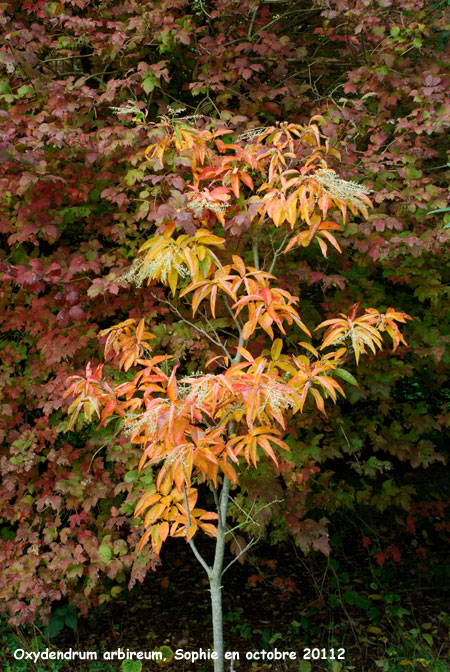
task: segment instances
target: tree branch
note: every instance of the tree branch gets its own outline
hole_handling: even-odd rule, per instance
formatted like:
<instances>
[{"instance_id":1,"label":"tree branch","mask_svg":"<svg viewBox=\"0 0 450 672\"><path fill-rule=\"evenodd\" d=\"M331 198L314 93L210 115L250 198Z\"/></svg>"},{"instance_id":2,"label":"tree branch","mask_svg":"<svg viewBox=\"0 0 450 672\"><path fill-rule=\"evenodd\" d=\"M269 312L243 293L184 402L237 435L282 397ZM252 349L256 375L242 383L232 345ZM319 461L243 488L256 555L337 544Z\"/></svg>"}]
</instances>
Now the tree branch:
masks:
<instances>
[{"instance_id":1,"label":"tree branch","mask_svg":"<svg viewBox=\"0 0 450 672\"><path fill-rule=\"evenodd\" d=\"M247 35L249 42L252 38L252 36L254 25L258 11L260 6L259 3L258 3L252 15L249 28Z\"/></svg>"},{"instance_id":2,"label":"tree branch","mask_svg":"<svg viewBox=\"0 0 450 672\"><path fill-rule=\"evenodd\" d=\"M245 338L244 340L243 334L242 327L239 321L234 314L230 305L229 306L228 298L224 296L224 302L239 332L239 336L238 347L243 347L245 343ZM240 362L241 358L241 354L238 350L235 356L231 361L231 364L235 364Z\"/></svg>"},{"instance_id":3,"label":"tree branch","mask_svg":"<svg viewBox=\"0 0 450 672\"><path fill-rule=\"evenodd\" d=\"M230 562L225 568L222 572L222 576L226 573L229 568L245 553L254 545L259 541L259 537L255 538L252 538L248 543L243 549L240 549L240 551L237 556L230 561ZM236 541L237 545L239 546L238 542Z\"/></svg>"},{"instance_id":4,"label":"tree branch","mask_svg":"<svg viewBox=\"0 0 450 672\"><path fill-rule=\"evenodd\" d=\"M218 335L217 331L213 325L210 321L205 312L202 313L202 314L206 322L210 328L213 332L217 340L217 343L221 343L222 348L226 353L230 361L231 361L232 357L231 354L226 347L220 340L219 333Z\"/></svg>"},{"instance_id":5,"label":"tree branch","mask_svg":"<svg viewBox=\"0 0 450 672\"><path fill-rule=\"evenodd\" d=\"M259 254L258 243L259 231L258 234L254 237L252 245L253 257L254 261L254 265L257 270L260 270Z\"/></svg>"},{"instance_id":6,"label":"tree branch","mask_svg":"<svg viewBox=\"0 0 450 672\"><path fill-rule=\"evenodd\" d=\"M233 534L234 531L243 527L250 522L259 527L260 525L252 516L253 509L256 502L253 502L250 511L247 511L240 506L236 500L233 497L231 500L236 507L245 515L245 520L228 530L226 534ZM276 503L281 503L285 500L276 498L269 502L264 504L255 512L255 516L265 509L271 506Z\"/></svg>"},{"instance_id":7,"label":"tree branch","mask_svg":"<svg viewBox=\"0 0 450 672\"><path fill-rule=\"evenodd\" d=\"M231 355L228 351L224 344L219 340L217 340L208 334L205 330L191 322L184 317L173 303L166 299L158 298L150 291L151 296L157 300L169 306L177 315L183 322L196 330L212 342L223 350L229 359L231 359Z\"/></svg>"},{"instance_id":8,"label":"tree branch","mask_svg":"<svg viewBox=\"0 0 450 672\"><path fill-rule=\"evenodd\" d=\"M274 254L273 259L268 271L270 273L272 273L278 258L282 253L282 249L284 246L291 232L288 232L284 237L280 245L277 250L274 251Z\"/></svg>"},{"instance_id":9,"label":"tree branch","mask_svg":"<svg viewBox=\"0 0 450 672\"><path fill-rule=\"evenodd\" d=\"M209 579L212 574L212 569L206 562L196 547L194 540L190 539L188 542L195 556L204 569ZM188 528L191 526L191 522L189 506L186 489L186 486L184 486L184 498L187 518Z\"/></svg>"}]
</instances>

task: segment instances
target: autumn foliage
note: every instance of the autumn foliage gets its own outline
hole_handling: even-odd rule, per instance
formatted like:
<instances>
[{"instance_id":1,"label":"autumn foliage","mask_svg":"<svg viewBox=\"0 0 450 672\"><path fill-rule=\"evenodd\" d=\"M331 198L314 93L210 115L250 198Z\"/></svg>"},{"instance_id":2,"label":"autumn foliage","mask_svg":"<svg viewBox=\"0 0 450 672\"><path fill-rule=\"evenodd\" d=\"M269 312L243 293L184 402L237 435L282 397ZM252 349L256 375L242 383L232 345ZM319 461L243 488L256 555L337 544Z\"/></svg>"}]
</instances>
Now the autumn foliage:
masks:
<instances>
[{"instance_id":1,"label":"autumn foliage","mask_svg":"<svg viewBox=\"0 0 450 672\"><path fill-rule=\"evenodd\" d=\"M328 548L327 525L338 509L368 519L390 515L406 552L423 525L434 532L419 547L428 567L433 566L433 534L442 546L449 538L440 514L448 505L443 462L448 454L448 243L445 214L427 214L448 204L448 14L444 4L422 0L366 2L256 3L252 0L166 1L159 3L26 0L0 3L0 312L1 316L0 489L0 603L15 624L48 618L52 606L65 598L81 610L115 597L159 562L149 543L136 555L142 529L132 517L139 498L153 490L162 462L138 471L142 434L120 434L124 416L145 412L144 389L181 409L203 375L209 423L221 428L227 421L213 405L213 383L219 387L218 401L242 398L264 359L261 378L291 391L292 405L267 422L273 430L244 439L261 424L243 414L234 430L207 436L211 444L190 433L200 420L186 415L185 442L209 450L214 459L192 466L192 473L223 476L222 464L240 473L240 494L231 514L239 518L239 506L274 504L255 515L259 531L274 544L292 536L302 550ZM376 539L362 524L354 532L387 564L393 561L392 537L379 530ZM250 339L239 369L232 369L239 338L235 318ZM390 308L411 315L402 343ZM175 456L164 477L174 478L176 516L187 515L184 498L176 500ZM279 467L256 439L266 433L288 445L289 452L267 437ZM68 434L67 407L81 396L77 408L90 422L76 418ZM259 229L259 270L247 243ZM75 374L74 398L63 399L68 377ZM380 338L398 345L395 357L380 348ZM100 362L106 345L106 365L85 370L87 361ZM160 516L147 526L159 535L164 519ZM204 315L218 332L227 332L223 349ZM357 352L359 385L352 385ZM170 248L170 268L159 262ZM223 444L236 458L223 460ZM256 394L253 408L267 402ZM203 235L225 240L217 245ZM180 116L201 115L181 123Z\"/></svg>"},{"instance_id":2,"label":"autumn foliage","mask_svg":"<svg viewBox=\"0 0 450 672\"><path fill-rule=\"evenodd\" d=\"M306 126L284 123L263 129L226 144L221 138L230 132L226 127L198 129L188 123L191 119L174 115L148 127L149 137L163 130L164 134L143 152L151 167L163 170L183 159L186 191L180 194L193 216L188 225L182 221L177 227L195 231L178 235L176 220L168 218L142 246L126 277L151 286L157 281L168 286L175 297L181 283L179 298L189 296L193 315L201 311L200 321L187 323L214 343L216 353L200 372L177 376L180 363L162 370L161 365L174 357L161 354L148 358L154 333L146 329L145 320L129 320L105 330L105 357L112 356L123 370L138 368L132 379L114 386L103 378L101 364L94 369L88 364L85 376L74 376L64 396L75 397L69 409L69 429L73 428L81 411L89 422L95 414L102 425L119 416L131 442L142 448L139 467L156 466L156 482L140 497L134 516L143 516L145 530L138 551L149 541L157 555L168 536L192 539L199 530L215 537L218 513L198 507L198 483L207 482L217 491L224 477L237 487L241 471L267 460L279 468L279 451L290 451L283 439L287 422L310 402L326 416L325 401L345 394L339 379L356 383L343 364L354 355L357 364L361 354L382 348L382 331L390 335L395 350L404 341L396 322L405 323L409 316L389 307L384 314L371 307L358 316L359 302L348 313L321 322L315 329L327 328L317 348L310 341L298 341L298 353L282 354L283 340L275 337L274 329L285 335L303 332L311 340L313 336L297 310L299 299L278 285L277 277L262 268L259 260L261 228L273 226L273 237L282 236L267 264L273 269L277 258L296 246L306 247L317 241L325 258L328 250L325 240L340 249L330 230L342 230L340 225L325 218L338 214L345 227L347 210L366 216L372 204L364 187L340 180L325 162L329 147L315 122ZM251 210L249 230L238 240L253 250L253 265L248 265L227 240L227 218ZM246 348L261 329L273 344L256 357ZM185 306L167 302L179 316Z\"/></svg>"}]
</instances>

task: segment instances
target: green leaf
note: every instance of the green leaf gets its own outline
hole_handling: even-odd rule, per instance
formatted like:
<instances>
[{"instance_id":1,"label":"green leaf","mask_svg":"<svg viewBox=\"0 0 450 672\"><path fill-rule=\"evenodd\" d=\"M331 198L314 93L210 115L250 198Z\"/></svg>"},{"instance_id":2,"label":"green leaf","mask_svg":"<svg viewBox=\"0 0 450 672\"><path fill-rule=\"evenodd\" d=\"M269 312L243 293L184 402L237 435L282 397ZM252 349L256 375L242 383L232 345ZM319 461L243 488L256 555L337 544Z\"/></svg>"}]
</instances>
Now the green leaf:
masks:
<instances>
[{"instance_id":1,"label":"green leaf","mask_svg":"<svg viewBox=\"0 0 450 672\"><path fill-rule=\"evenodd\" d=\"M66 572L66 576L69 578L73 578L79 576L83 573L83 565L78 563L79 564L73 564L67 567ZM56 529L55 532L56 534Z\"/></svg>"},{"instance_id":2,"label":"green leaf","mask_svg":"<svg viewBox=\"0 0 450 672\"><path fill-rule=\"evenodd\" d=\"M431 648L433 645L433 640L432 636L428 633L423 633L422 635L424 639Z\"/></svg>"},{"instance_id":3,"label":"green leaf","mask_svg":"<svg viewBox=\"0 0 450 672\"><path fill-rule=\"evenodd\" d=\"M98 553L103 562L107 563L111 560L112 556L112 552L109 546L103 543L99 546L98 551Z\"/></svg>"},{"instance_id":4,"label":"green leaf","mask_svg":"<svg viewBox=\"0 0 450 672\"><path fill-rule=\"evenodd\" d=\"M342 668L343 668L342 663L341 663L337 661L330 661L329 666L330 672L341 672Z\"/></svg>"},{"instance_id":5,"label":"green leaf","mask_svg":"<svg viewBox=\"0 0 450 672\"><path fill-rule=\"evenodd\" d=\"M9 541L15 539L16 535L16 532L15 532L10 528L3 526L0 531L0 535L4 542L5 541Z\"/></svg>"},{"instance_id":6,"label":"green leaf","mask_svg":"<svg viewBox=\"0 0 450 672\"><path fill-rule=\"evenodd\" d=\"M132 482L138 478L139 474L137 470L133 470L128 472L124 475L124 482L129 483L127 482Z\"/></svg>"},{"instance_id":7,"label":"green leaf","mask_svg":"<svg viewBox=\"0 0 450 672\"><path fill-rule=\"evenodd\" d=\"M393 480L392 479L388 479L382 483L382 490L388 494L391 495L397 494L395 488L393 484Z\"/></svg>"},{"instance_id":8,"label":"green leaf","mask_svg":"<svg viewBox=\"0 0 450 672\"><path fill-rule=\"evenodd\" d=\"M354 376L347 371L343 369L339 368L337 368L333 370L336 374L338 376L347 382L352 385L358 386L358 383Z\"/></svg>"},{"instance_id":9,"label":"green leaf","mask_svg":"<svg viewBox=\"0 0 450 672\"><path fill-rule=\"evenodd\" d=\"M370 601L366 598L359 595L355 590L349 590L344 593L343 598L344 596L344 601L353 606L356 606L362 609L368 609L371 605Z\"/></svg>"},{"instance_id":10,"label":"green leaf","mask_svg":"<svg viewBox=\"0 0 450 672\"><path fill-rule=\"evenodd\" d=\"M211 259L209 254L206 254L204 258L199 263L199 267L204 277L207 277L207 274L209 270L211 263Z\"/></svg>"},{"instance_id":11,"label":"green leaf","mask_svg":"<svg viewBox=\"0 0 450 672\"><path fill-rule=\"evenodd\" d=\"M158 81L156 77L152 74L151 73L146 75L146 76L143 80L141 85L145 93L149 94L157 85Z\"/></svg>"},{"instance_id":12,"label":"green leaf","mask_svg":"<svg viewBox=\"0 0 450 672\"><path fill-rule=\"evenodd\" d=\"M68 224L72 224L81 219L85 218L89 216L91 212L91 208L88 206L82 205L84 206L73 206L65 208L59 211L62 216L64 223Z\"/></svg>"},{"instance_id":13,"label":"green leaf","mask_svg":"<svg viewBox=\"0 0 450 672\"><path fill-rule=\"evenodd\" d=\"M132 186L137 182L135 181L141 180L144 176L144 172L140 170L136 169L131 169L126 173L125 177L125 181L128 186Z\"/></svg>"},{"instance_id":14,"label":"green leaf","mask_svg":"<svg viewBox=\"0 0 450 672\"><path fill-rule=\"evenodd\" d=\"M402 616L409 615L412 613L409 610L400 606L394 606L396 607L391 607L387 610L401 620Z\"/></svg>"},{"instance_id":15,"label":"green leaf","mask_svg":"<svg viewBox=\"0 0 450 672\"><path fill-rule=\"evenodd\" d=\"M77 617L74 609L72 612L67 614L65 617L65 625L71 629L75 629L77 626Z\"/></svg>"},{"instance_id":16,"label":"green leaf","mask_svg":"<svg viewBox=\"0 0 450 672\"><path fill-rule=\"evenodd\" d=\"M439 213L446 212L450 212L450 207L445 207L447 208L441 208L432 210L427 213L427 215Z\"/></svg>"},{"instance_id":17,"label":"green leaf","mask_svg":"<svg viewBox=\"0 0 450 672\"><path fill-rule=\"evenodd\" d=\"M126 660L122 662L121 668L122 672L141 672L142 668L142 662L137 660Z\"/></svg>"},{"instance_id":18,"label":"green leaf","mask_svg":"<svg viewBox=\"0 0 450 672\"><path fill-rule=\"evenodd\" d=\"M48 627L48 634L49 638L55 637L63 630L65 623L65 619L57 614L53 614L50 619Z\"/></svg>"},{"instance_id":19,"label":"green leaf","mask_svg":"<svg viewBox=\"0 0 450 672\"><path fill-rule=\"evenodd\" d=\"M25 96L30 93L33 93L33 87L29 85L23 84L17 91L17 96L18 94L19 98L23 98Z\"/></svg>"},{"instance_id":20,"label":"green leaf","mask_svg":"<svg viewBox=\"0 0 450 672\"><path fill-rule=\"evenodd\" d=\"M11 88L9 82L5 80L0 80L0 95L2 94L6 94L11 93Z\"/></svg>"},{"instance_id":21,"label":"green leaf","mask_svg":"<svg viewBox=\"0 0 450 672\"><path fill-rule=\"evenodd\" d=\"M412 166L405 168L406 175L411 179L416 179L421 178L423 174L421 170L418 169L413 166Z\"/></svg>"},{"instance_id":22,"label":"green leaf","mask_svg":"<svg viewBox=\"0 0 450 672\"><path fill-rule=\"evenodd\" d=\"M163 646L159 648L154 651L160 651L162 654L162 662L171 662L174 656L174 653L170 647L166 646Z\"/></svg>"}]
</instances>

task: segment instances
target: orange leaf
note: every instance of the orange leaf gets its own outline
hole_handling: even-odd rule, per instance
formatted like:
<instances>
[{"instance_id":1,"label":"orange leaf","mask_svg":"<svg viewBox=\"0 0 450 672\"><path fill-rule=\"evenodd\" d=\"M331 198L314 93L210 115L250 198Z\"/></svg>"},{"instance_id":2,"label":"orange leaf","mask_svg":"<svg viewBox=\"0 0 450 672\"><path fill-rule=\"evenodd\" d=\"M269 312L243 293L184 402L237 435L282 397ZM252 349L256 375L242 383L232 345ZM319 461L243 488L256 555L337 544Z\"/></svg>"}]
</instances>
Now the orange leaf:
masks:
<instances>
[{"instance_id":1,"label":"orange leaf","mask_svg":"<svg viewBox=\"0 0 450 672\"><path fill-rule=\"evenodd\" d=\"M237 482L237 475L235 470L231 464L223 460L223 461L220 462L220 467L223 472L228 479L235 483Z\"/></svg>"}]
</instances>

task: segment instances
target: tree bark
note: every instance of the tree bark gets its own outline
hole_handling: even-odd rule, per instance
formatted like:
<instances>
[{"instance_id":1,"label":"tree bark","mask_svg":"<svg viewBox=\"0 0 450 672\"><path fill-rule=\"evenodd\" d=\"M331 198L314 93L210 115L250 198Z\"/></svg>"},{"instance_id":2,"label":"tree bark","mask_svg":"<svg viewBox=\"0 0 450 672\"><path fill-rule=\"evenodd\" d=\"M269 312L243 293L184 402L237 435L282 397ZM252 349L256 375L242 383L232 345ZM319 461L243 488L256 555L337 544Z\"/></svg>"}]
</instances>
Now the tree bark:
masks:
<instances>
[{"instance_id":1,"label":"tree bark","mask_svg":"<svg viewBox=\"0 0 450 672\"><path fill-rule=\"evenodd\" d=\"M211 573L209 577L210 585L212 615L213 629L213 646L214 650L217 654L217 658L214 662L214 672L224 672L224 652L223 629L222 594L222 579L225 545L227 509L229 498L230 484L230 480L225 476L219 501L217 535L214 562Z\"/></svg>"}]
</instances>

